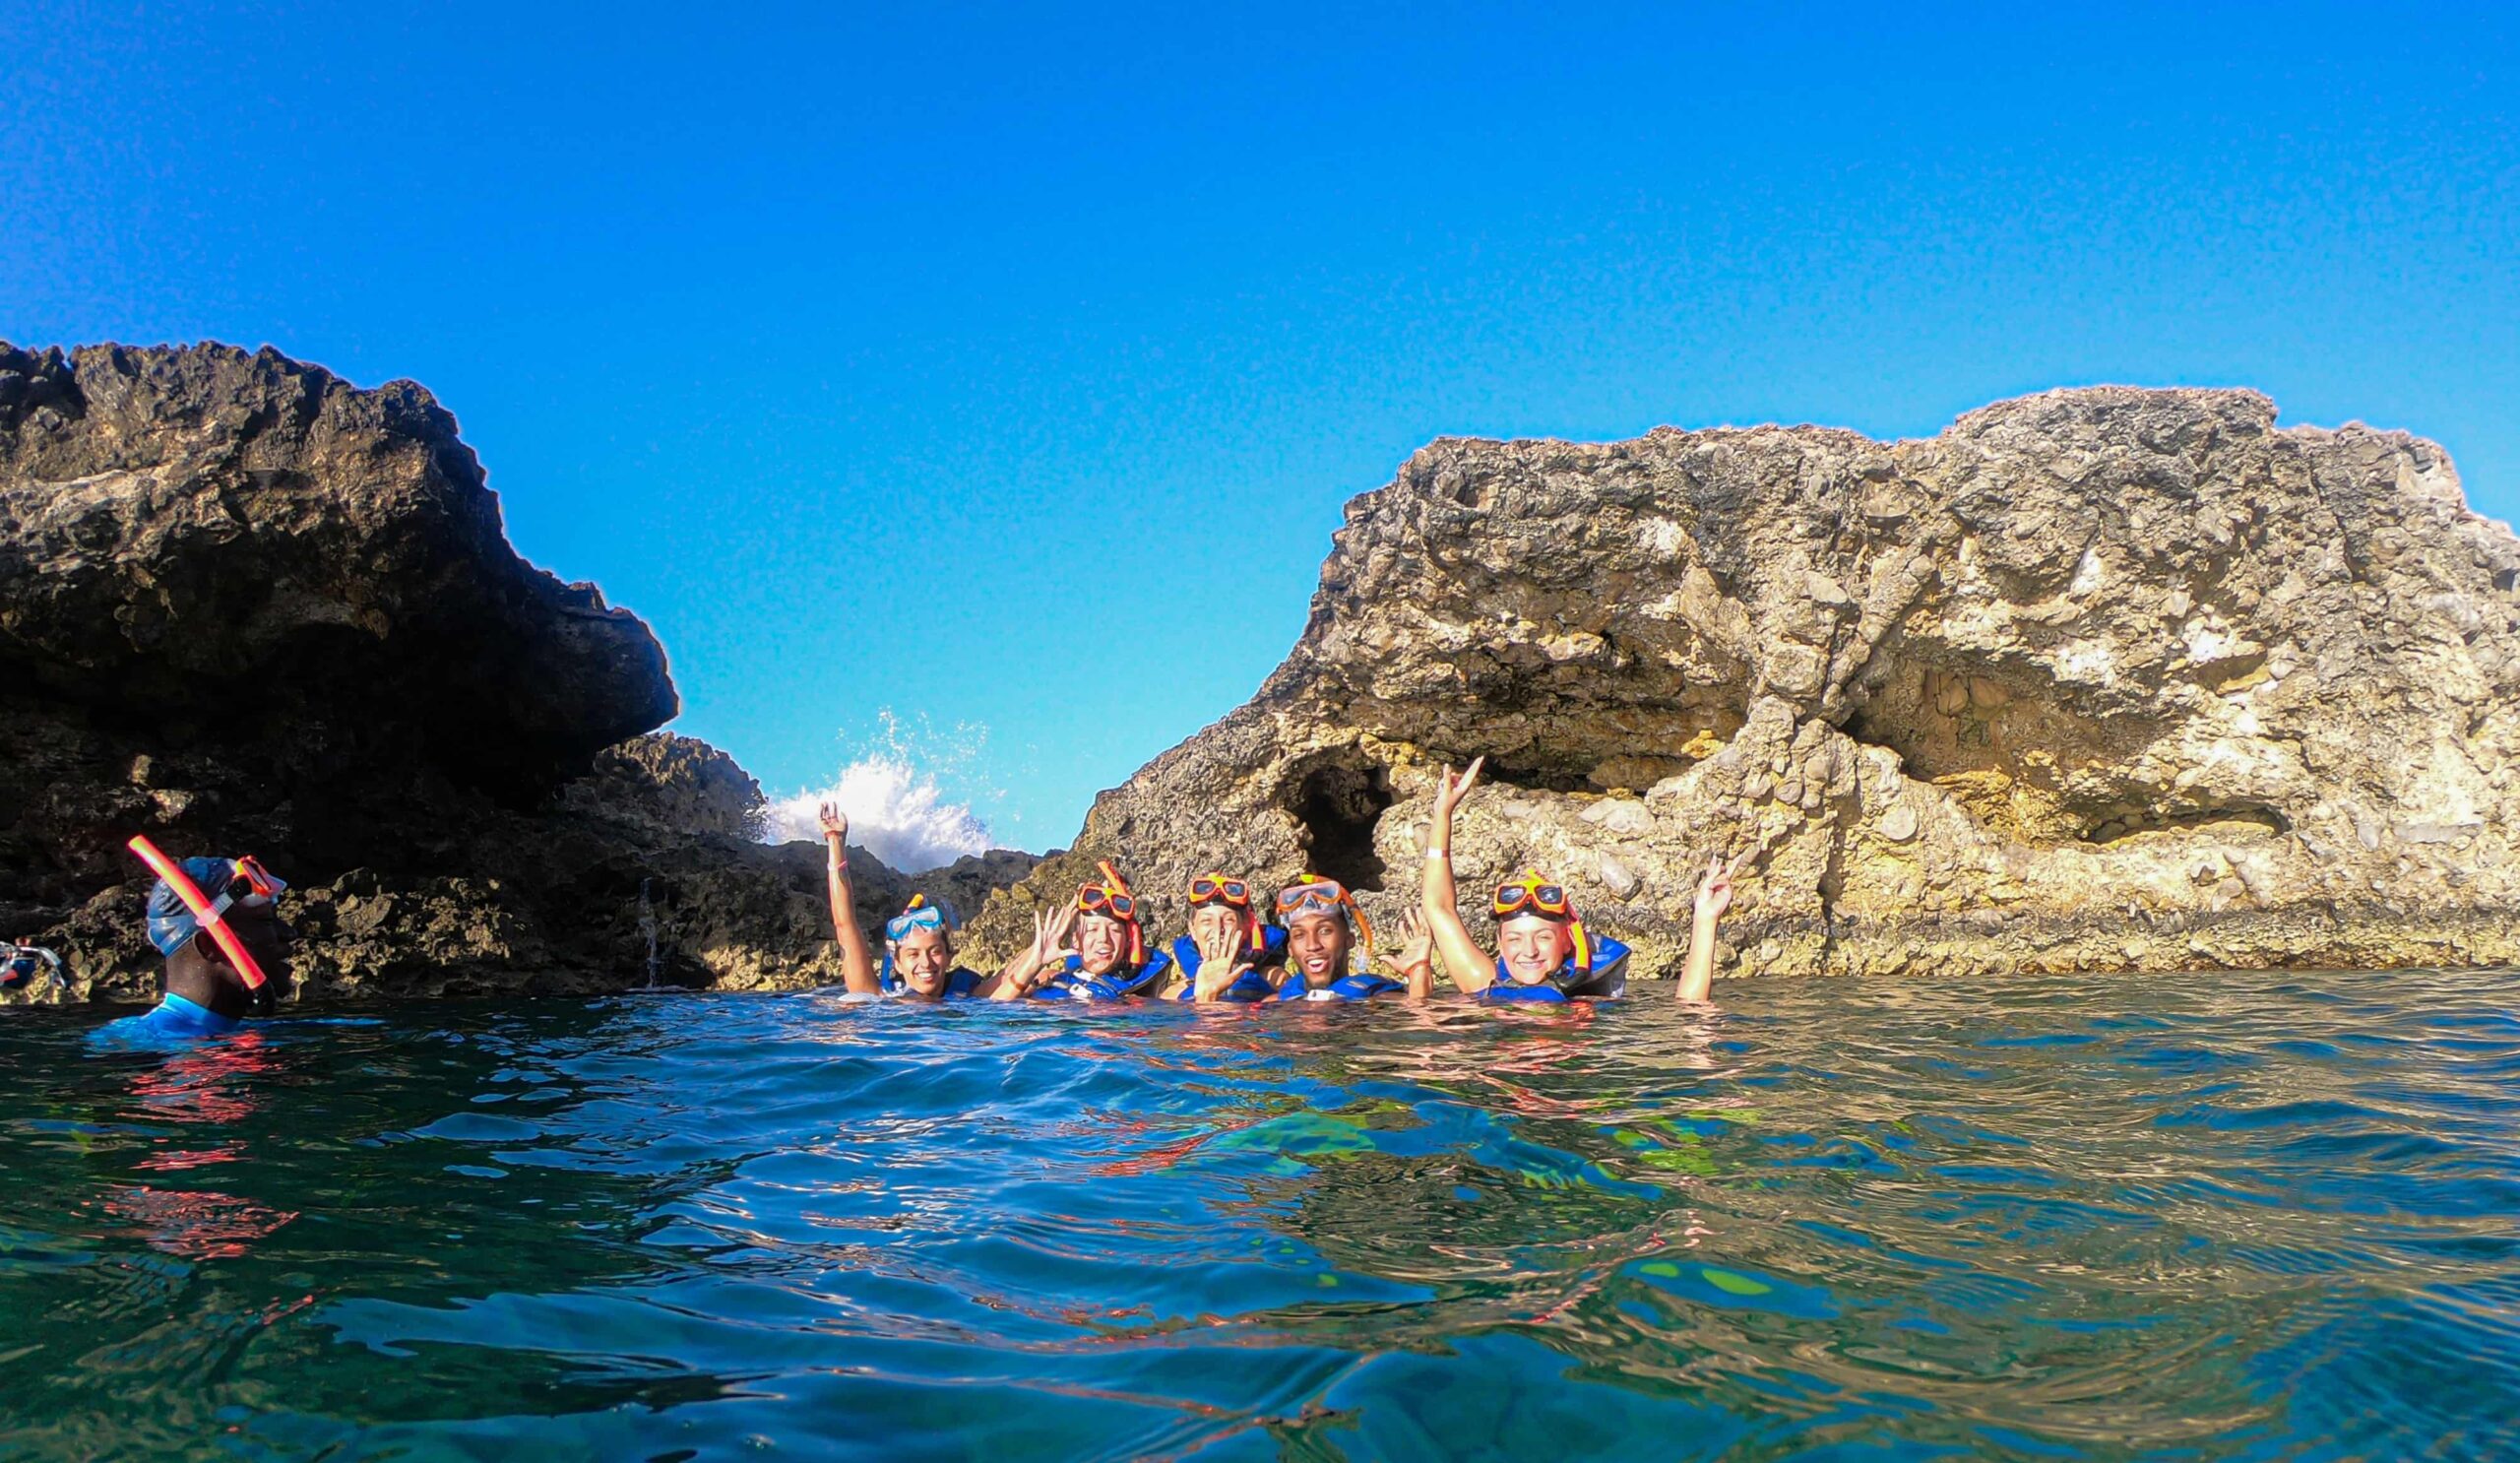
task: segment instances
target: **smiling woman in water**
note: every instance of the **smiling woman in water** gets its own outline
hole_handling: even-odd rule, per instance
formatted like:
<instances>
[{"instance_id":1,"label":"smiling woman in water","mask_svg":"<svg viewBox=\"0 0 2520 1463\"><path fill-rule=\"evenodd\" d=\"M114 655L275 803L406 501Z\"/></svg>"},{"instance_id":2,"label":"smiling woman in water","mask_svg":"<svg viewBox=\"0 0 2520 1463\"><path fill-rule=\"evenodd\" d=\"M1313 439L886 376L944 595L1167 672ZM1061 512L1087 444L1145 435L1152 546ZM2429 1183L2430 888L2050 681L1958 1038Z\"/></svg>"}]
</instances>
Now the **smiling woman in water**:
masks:
<instances>
[{"instance_id":1,"label":"smiling woman in water","mask_svg":"<svg viewBox=\"0 0 2520 1463\"><path fill-rule=\"evenodd\" d=\"M1489 910L1497 923L1497 954L1492 958L1479 947L1460 918L1450 849L1454 813L1476 785L1483 760L1480 756L1457 776L1448 765L1442 772L1429 824L1422 908L1448 972L1461 990L1487 1001L1558 1002L1623 996L1628 946L1586 929L1564 885L1529 869L1493 889ZM1695 898L1692 942L1676 993L1682 1001L1706 1002L1712 986L1716 927L1732 899L1732 880L1747 853L1728 863L1711 859Z\"/></svg>"},{"instance_id":2,"label":"smiling woman in water","mask_svg":"<svg viewBox=\"0 0 2520 1463\"><path fill-rule=\"evenodd\" d=\"M904 912L886 922L884 956L879 970L855 916L846 849L848 818L836 803L823 802L818 813L827 848L827 891L847 989L855 997L891 997L923 1002L989 997L1005 983L1006 972L987 978L955 964L953 939L960 922L948 906L914 894Z\"/></svg>"},{"instance_id":3,"label":"smiling woman in water","mask_svg":"<svg viewBox=\"0 0 2520 1463\"><path fill-rule=\"evenodd\" d=\"M1100 863L1101 880L1081 884L1074 900L1055 913L1036 912L1033 945L1010 962L994 999L1026 997L1098 1001L1122 1000L1151 993L1166 981L1173 964L1169 953L1149 948L1136 896L1111 862Z\"/></svg>"}]
</instances>

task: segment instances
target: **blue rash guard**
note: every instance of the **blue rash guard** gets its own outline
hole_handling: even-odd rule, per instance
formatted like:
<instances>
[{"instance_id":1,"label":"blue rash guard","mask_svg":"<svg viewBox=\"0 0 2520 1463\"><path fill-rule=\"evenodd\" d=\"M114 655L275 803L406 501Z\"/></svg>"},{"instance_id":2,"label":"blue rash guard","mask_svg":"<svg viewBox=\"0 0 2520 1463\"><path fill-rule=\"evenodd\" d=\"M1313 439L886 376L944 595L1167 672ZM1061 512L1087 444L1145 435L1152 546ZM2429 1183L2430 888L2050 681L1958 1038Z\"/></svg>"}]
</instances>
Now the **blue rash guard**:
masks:
<instances>
[{"instance_id":1,"label":"blue rash guard","mask_svg":"<svg viewBox=\"0 0 2520 1463\"><path fill-rule=\"evenodd\" d=\"M957 966L950 971L941 999L963 999L972 997L976 989L986 978L966 968ZM911 991L906 981L892 969L888 961L883 974L883 993L889 998L917 999Z\"/></svg>"},{"instance_id":2,"label":"blue rash guard","mask_svg":"<svg viewBox=\"0 0 2520 1463\"><path fill-rule=\"evenodd\" d=\"M91 1032L86 1039L92 1046L145 1048L178 1045L234 1032L244 1024L241 1019L220 1015L181 995L166 993L158 1006L141 1015L120 1018Z\"/></svg>"},{"instance_id":3,"label":"blue rash guard","mask_svg":"<svg viewBox=\"0 0 2520 1463\"><path fill-rule=\"evenodd\" d=\"M1269 978L1262 970L1256 968L1240 976L1217 997L1222 1001L1250 1003L1271 1000L1277 994ZM1186 935L1172 941L1172 961L1183 973L1185 984L1173 998L1186 1002L1195 1000L1195 982L1203 961L1195 941ZM1286 937L1285 930L1273 924L1262 927L1263 949L1269 952L1283 951Z\"/></svg>"},{"instance_id":4,"label":"blue rash guard","mask_svg":"<svg viewBox=\"0 0 2520 1463\"><path fill-rule=\"evenodd\" d=\"M1063 969L1031 993L1032 1000L1117 1000L1144 993L1158 984L1173 963L1170 954L1158 951L1134 971L1118 966L1098 976L1085 974L1081 956L1068 956Z\"/></svg>"},{"instance_id":5,"label":"blue rash guard","mask_svg":"<svg viewBox=\"0 0 2520 1463\"><path fill-rule=\"evenodd\" d=\"M1495 1002L1560 1003L1572 1000L1615 999L1625 996L1625 965L1631 949L1610 936L1593 937L1592 964L1579 970L1570 958L1549 981L1534 985L1517 984L1508 975L1502 958L1496 960L1492 984L1478 993L1478 999Z\"/></svg>"}]
</instances>

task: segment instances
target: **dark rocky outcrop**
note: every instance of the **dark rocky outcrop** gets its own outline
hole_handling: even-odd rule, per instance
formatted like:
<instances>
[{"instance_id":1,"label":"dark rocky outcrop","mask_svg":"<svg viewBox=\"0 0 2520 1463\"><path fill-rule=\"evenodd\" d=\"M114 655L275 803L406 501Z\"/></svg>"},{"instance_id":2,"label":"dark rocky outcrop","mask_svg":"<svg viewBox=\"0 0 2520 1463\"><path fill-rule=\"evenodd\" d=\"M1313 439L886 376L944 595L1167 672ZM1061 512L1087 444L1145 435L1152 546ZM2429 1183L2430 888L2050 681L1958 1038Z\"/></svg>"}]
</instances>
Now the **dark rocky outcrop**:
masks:
<instances>
[{"instance_id":1,"label":"dark rocky outcrop","mask_svg":"<svg viewBox=\"0 0 2520 1463\"><path fill-rule=\"evenodd\" d=\"M2110 389L2050 393L1975 412L1932 439L1888 443L1815 427L1659 431L1629 443L1437 441L1350 507L1300 643L1253 700L1099 799L1071 855L994 854L907 881L858 852L859 917L872 924L917 887L981 913L975 959L1005 951L1101 858L1119 857L1167 926L1187 876L1219 865L1272 881L1311 867L1359 885L1377 914L1414 898L1433 766L1488 753L1492 783L1467 808L1457 845L1466 889L1526 862L1557 871L1653 973L1677 964L1694 869L1711 850L1754 853L1731 933L1743 970L1790 972L2512 963L2520 943L2520 540L2467 510L2445 454L2405 433L2283 427L2254 393ZM73 997L140 997L156 980L136 920L144 882L121 842L145 830L175 852L258 852L298 883L289 903L312 994L584 992L644 984L652 922L664 983L755 988L833 980L818 848L757 844L760 790L722 752L654 731L676 707L662 653L643 622L520 561L453 418L409 382L363 391L277 354L220 348L0 350L0 931L39 936L69 957Z\"/></svg>"},{"instance_id":2,"label":"dark rocky outcrop","mask_svg":"<svg viewBox=\"0 0 2520 1463\"><path fill-rule=\"evenodd\" d=\"M1490 785L1467 807L1456 848L1466 890L1531 862L1568 879L1599 922L1638 943L1646 970L1676 966L1696 871L1711 850L1755 852L1730 934L1759 973L2512 963L2520 949L2520 540L2469 511L2442 449L2400 432L2277 427L2273 404L2251 392L2103 389L2054 392L1983 409L1932 439L1887 443L1813 427L1660 431L1622 444L1439 440L1349 507L1300 642L1253 700L1099 798L1074 849L990 909L979 933L1002 949L1023 937L1028 908L1065 893L1098 858L1120 857L1167 921L1185 877L1215 865L1274 881L1311 866L1370 890L1369 909L1414 900L1433 768L1487 753Z\"/></svg>"},{"instance_id":3,"label":"dark rocky outcrop","mask_svg":"<svg viewBox=\"0 0 2520 1463\"><path fill-rule=\"evenodd\" d=\"M677 710L662 649L640 619L523 562L504 541L497 501L450 414L412 382L364 391L278 353L217 347L25 351L0 344L0 931L41 937L69 959L72 997L136 998L154 989L157 968L136 921L146 882L122 842L146 831L174 853L254 852L298 884L285 909L302 933L300 969L313 995L601 991L649 979L642 891L658 924L662 979L678 985L807 985L834 978L817 848L757 845L761 792L730 758L691 738L646 734ZM1025 856L996 856L907 882L860 854L861 914L889 915L914 883L966 902L1031 866Z\"/></svg>"}]
</instances>

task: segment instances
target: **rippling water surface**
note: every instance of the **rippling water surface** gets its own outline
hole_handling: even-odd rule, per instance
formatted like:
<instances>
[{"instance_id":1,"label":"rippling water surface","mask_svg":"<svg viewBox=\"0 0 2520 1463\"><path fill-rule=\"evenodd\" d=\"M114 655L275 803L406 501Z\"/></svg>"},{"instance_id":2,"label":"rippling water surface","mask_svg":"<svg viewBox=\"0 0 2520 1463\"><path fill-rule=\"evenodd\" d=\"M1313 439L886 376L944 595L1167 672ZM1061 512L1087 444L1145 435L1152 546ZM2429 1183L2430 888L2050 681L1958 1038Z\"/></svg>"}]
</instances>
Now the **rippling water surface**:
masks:
<instances>
[{"instance_id":1,"label":"rippling water surface","mask_svg":"<svg viewBox=\"0 0 2520 1463\"><path fill-rule=\"evenodd\" d=\"M365 1025L293 1022L172 1056L87 1052L89 1016L15 1009L0 1024L0 1457L659 1458L763 1457L2368 1458L2508 1456L2520 1387L2520 1039L2509 974L1730 984L1724 1014L1695 1016L1659 999L1550 1013L1399 1008L1210 1013L848 1007L823 994L387 1008Z\"/></svg>"}]
</instances>

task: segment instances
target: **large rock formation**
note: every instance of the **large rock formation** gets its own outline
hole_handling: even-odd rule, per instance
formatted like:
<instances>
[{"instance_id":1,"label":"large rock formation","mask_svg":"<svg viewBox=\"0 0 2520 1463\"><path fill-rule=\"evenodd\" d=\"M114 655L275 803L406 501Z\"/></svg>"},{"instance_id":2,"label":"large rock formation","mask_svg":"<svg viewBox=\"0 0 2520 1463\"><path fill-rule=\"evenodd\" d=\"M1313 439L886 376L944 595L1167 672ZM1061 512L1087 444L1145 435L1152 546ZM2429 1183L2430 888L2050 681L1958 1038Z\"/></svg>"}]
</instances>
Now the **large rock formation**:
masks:
<instances>
[{"instance_id":1,"label":"large rock formation","mask_svg":"<svg viewBox=\"0 0 2520 1463\"><path fill-rule=\"evenodd\" d=\"M1213 865L1279 880L1309 866L1378 893L1368 908L1414 899L1433 767L1486 753L1490 786L1468 805L1456 847L1466 890L1529 862L1568 879L1593 920L1638 943L1648 970L1672 970L1683 954L1694 872L1712 851L1754 853L1729 935L1748 972L2506 963L2519 957L2520 541L2466 509L2452 465L2436 445L2397 432L2276 427L2273 404L2252 392L2110 389L2054 392L1974 412L1934 439L1892 443L1811 427L1659 431L1625 444L1439 440L1349 508L1300 643L1253 700L1099 799L1075 848L990 908L982 931L1001 948L1018 940L1030 906L1065 894L1098 857L1118 857L1172 922L1185 877Z\"/></svg>"},{"instance_id":2,"label":"large rock formation","mask_svg":"<svg viewBox=\"0 0 2520 1463\"><path fill-rule=\"evenodd\" d=\"M674 985L786 986L835 979L817 848L756 845L761 791L728 757L687 737L644 735L677 709L662 651L644 622L521 561L504 541L496 499L448 413L409 381L365 391L276 353L216 347L28 351L0 345L0 933L37 936L69 957L73 997L139 997L154 989L156 963L137 926L146 879L122 843L145 831L175 853L255 852L300 886L285 908L302 934L300 967L311 994L600 991L649 980L647 919L658 927L658 974ZM1024 856L993 856L914 882L967 903L1031 866ZM861 915L897 910L909 884L863 858Z\"/></svg>"}]
</instances>

